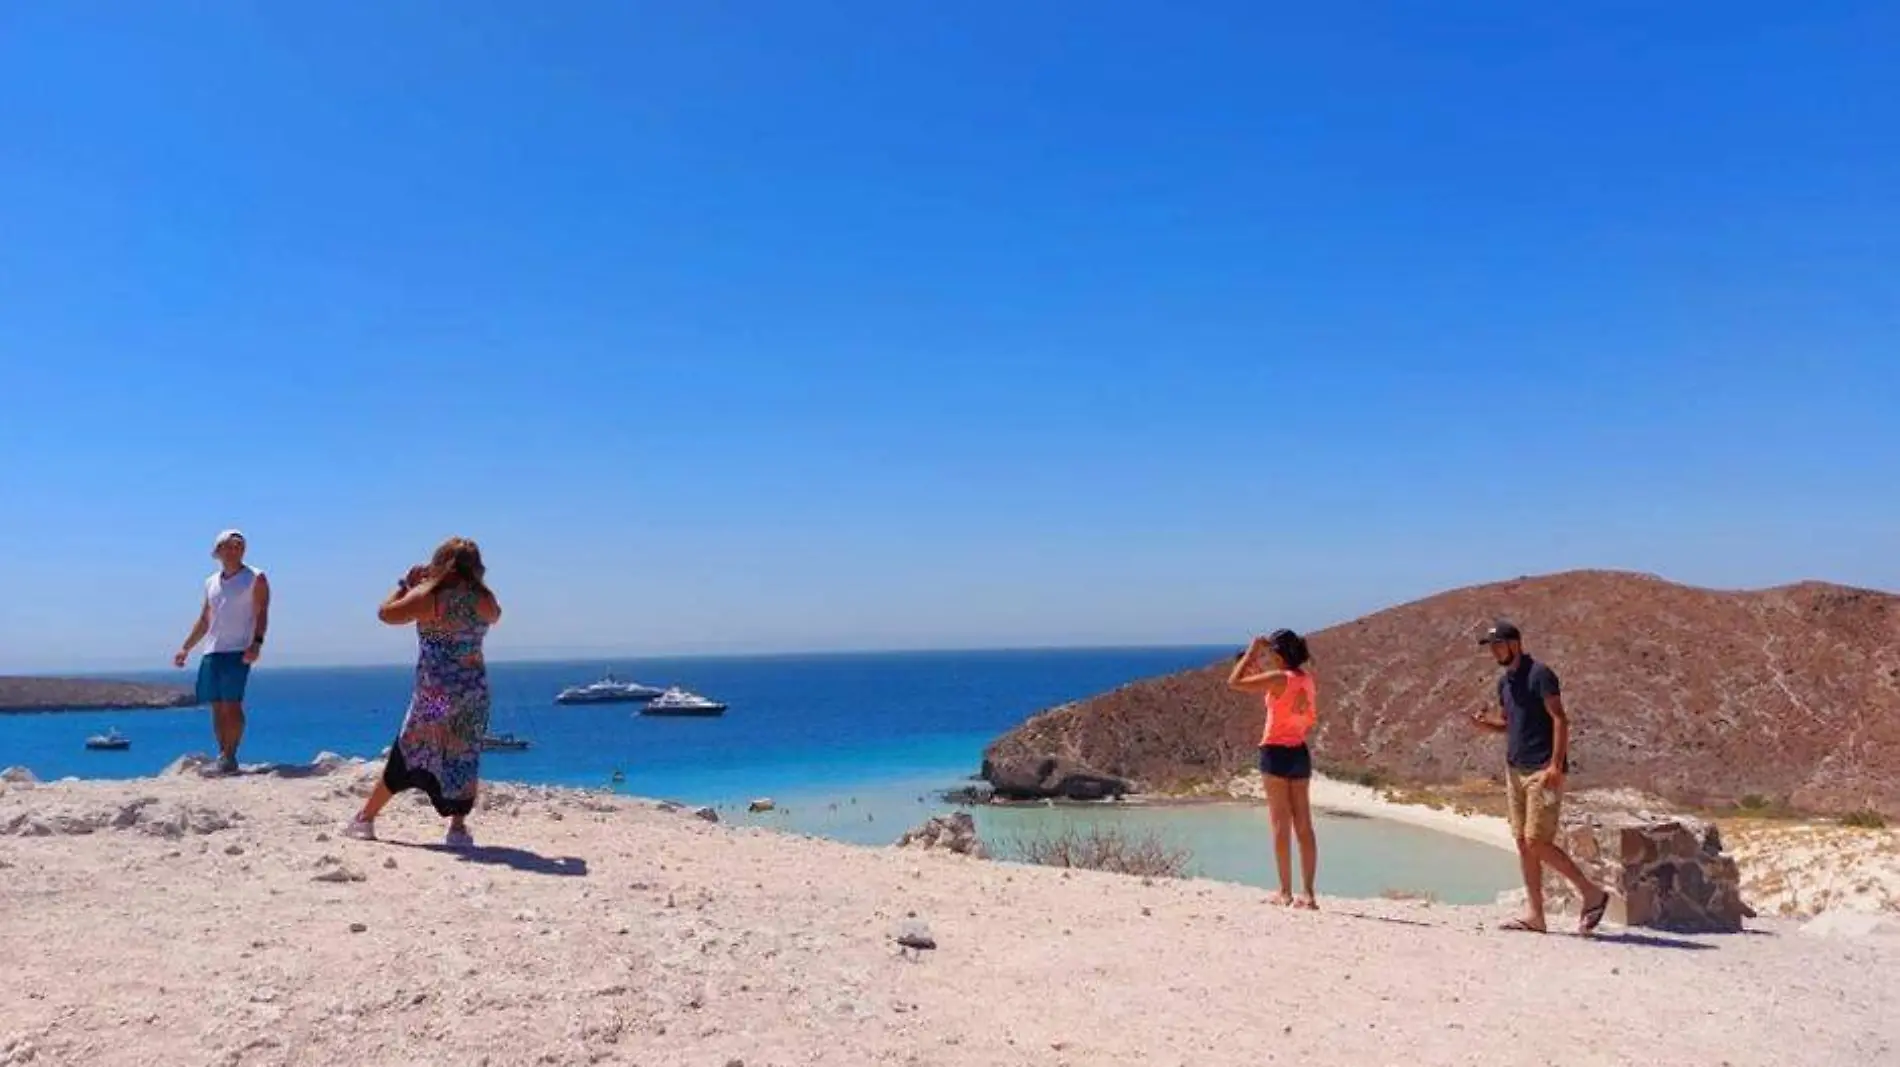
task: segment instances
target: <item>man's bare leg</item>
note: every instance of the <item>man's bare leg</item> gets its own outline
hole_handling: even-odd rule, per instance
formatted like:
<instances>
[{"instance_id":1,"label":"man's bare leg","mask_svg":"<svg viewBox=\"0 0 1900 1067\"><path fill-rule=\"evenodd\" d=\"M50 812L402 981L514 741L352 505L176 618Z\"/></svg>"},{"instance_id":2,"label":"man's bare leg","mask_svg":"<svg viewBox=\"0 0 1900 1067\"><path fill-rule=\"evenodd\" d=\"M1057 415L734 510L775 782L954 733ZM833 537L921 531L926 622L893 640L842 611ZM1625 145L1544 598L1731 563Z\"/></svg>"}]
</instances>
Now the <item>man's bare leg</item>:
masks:
<instances>
[{"instance_id":1,"label":"man's bare leg","mask_svg":"<svg viewBox=\"0 0 1900 1067\"><path fill-rule=\"evenodd\" d=\"M1527 894L1528 913L1523 921L1525 925L1540 932L1547 929L1542 871L1542 850L1547 847L1536 842L1519 839L1517 843L1521 872Z\"/></svg>"},{"instance_id":2,"label":"man's bare leg","mask_svg":"<svg viewBox=\"0 0 1900 1067\"><path fill-rule=\"evenodd\" d=\"M242 738L245 721L242 704L238 702L214 702L213 707L214 729L220 753L220 761L227 769L236 763L237 750Z\"/></svg>"},{"instance_id":3,"label":"man's bare leg","mask_svg":"<svg viewBox=\"0 0 1900 1067\"><path fill-rule=\"evenodd\" d=\"M1568 880L1577 892L1582 908L1586 911L1607 899L1608 892L1590 881L1567 853L1551 842L1539 842L1534 845L1541 864L1547 864ZM1541 915L1541 892L1539 903Z\"/></svg>"}]
</instances>

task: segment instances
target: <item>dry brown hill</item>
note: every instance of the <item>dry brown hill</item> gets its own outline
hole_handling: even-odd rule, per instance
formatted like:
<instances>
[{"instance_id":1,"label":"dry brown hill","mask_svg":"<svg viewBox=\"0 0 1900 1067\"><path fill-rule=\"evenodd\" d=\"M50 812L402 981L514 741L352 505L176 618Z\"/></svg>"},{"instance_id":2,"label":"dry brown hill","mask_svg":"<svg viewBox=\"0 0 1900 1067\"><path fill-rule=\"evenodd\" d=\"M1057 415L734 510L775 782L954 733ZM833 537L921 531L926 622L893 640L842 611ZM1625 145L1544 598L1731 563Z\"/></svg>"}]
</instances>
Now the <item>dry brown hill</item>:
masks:
<instances>
[{"instance_id":1,"label":"dry brown hill","mask_svg":"<svg viewBox=\"0 0 1900 1067\"><path fill-rule=\"evenodd\" d=\"M1752 794L1816 812L1872 808L1900 817L1900 596L1812 582L1761 591L1729 592L1686 587L1651 576L1611 572L1572 572L1451 591L1311 635L1321 692L1321 724L1312 743L1322 768L1375 771L1404 782L1442 782L1499 772L1502 739L1470 728L1467 714L1495 702L1495 667L1474 641L1489 619L1507 616L1525 629L1527 648L1560 672L1573 722L1573 779L1578 787L1635 786L1691 805L1729 803ZM1088 795L1120 788L1160 788L1249 768L1261 725L1258 702L1225 690L1225 663L1144 682L1042 713L995 742L986 754L984 776L1005 795Z\"/></svg>"},{"instance_id":2,"label":"dry brown hill","mask_svg":"<svg viewBox=\"0 0 1900 1067\"><path fill-rule=\"evenodd\" d=\"M191 693L174 687L111 680L21 676L0 676L0 712L114 709L151 709L189 706L196 700Z\"/></svg>"}]
</instances>

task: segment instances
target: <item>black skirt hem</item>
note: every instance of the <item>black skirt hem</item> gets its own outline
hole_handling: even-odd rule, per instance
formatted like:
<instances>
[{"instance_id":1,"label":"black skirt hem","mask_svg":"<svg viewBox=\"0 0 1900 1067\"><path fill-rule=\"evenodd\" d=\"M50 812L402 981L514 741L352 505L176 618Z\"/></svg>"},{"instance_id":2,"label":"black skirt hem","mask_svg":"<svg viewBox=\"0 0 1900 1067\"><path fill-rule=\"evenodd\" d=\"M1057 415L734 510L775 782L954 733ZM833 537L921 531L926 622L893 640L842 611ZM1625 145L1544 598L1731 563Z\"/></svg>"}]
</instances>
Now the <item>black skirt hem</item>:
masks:
<instances>
[{"instance_id":1,"label":"black skirt hem","mask_svg":"<svg viewBox=\"0 0 1900 1067\"><path fill-rule=\"evenodd\" d=\"M457 800L444 797L441 784L435 775L427 770L410 768L403 757L399 738L391 747L382 776L383 783L393 795L411 789L419 789L427 795L434 810L443 817L467 816L473 811L474 799Z\"/></svg>"}]
</instances>

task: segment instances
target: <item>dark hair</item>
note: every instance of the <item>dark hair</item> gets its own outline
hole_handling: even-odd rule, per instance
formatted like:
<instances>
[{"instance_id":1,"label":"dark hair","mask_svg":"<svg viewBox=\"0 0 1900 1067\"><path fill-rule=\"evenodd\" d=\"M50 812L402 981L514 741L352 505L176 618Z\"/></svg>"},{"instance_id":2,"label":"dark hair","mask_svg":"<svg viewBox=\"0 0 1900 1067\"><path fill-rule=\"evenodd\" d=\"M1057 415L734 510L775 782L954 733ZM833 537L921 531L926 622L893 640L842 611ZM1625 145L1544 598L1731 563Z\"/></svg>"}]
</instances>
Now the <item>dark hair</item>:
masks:
<instances>
[{"instance_id":1,"label":"dark hair","mask_svg":"<svg viewBox=\"0 0 1900 1067\"><path fill-rule=\"evenodd\" d=\"M1311 655L1306 641L1297 633L1289 629L1280 629L1268 636L1268 644L1279 656L1289 671L1302 671L1305 665L1311 661Z\"/></svg>"}]
</instances>

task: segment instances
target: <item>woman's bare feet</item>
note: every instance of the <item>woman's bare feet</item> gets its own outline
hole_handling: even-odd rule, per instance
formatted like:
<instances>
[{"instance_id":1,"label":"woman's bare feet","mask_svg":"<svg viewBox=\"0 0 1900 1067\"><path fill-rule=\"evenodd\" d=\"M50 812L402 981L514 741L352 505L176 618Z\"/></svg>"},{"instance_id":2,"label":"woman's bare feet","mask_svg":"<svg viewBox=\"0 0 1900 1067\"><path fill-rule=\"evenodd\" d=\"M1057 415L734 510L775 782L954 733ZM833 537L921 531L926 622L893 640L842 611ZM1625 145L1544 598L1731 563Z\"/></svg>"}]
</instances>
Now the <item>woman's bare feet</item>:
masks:
<instances>
[{"instance_id":1,"label":"woman's bare feet","mask_svg":"<svg viewBox=\"0 0 1900 1067\"><path fill-rule=\"evenodd\" d=\"M1294 899L1291 893L1286 891L1282 891L1269 898L1269 902L1275 905L1284 907L1290 906L1294 903Z\"/></svg>"},{"instance_id":2,"label":"woman's bare feet","mask_svg":"<svg viewBox=\"0 0 1900 1067\"><path fill-rule=\"evenodd\" d=\"M1316 898L1313 894L1309 893L1301 898L1293 902L1292 906L1297 909L1315 911L1319 910L1319 906L1317 902Z\"/></svg>"}]
</instances>

